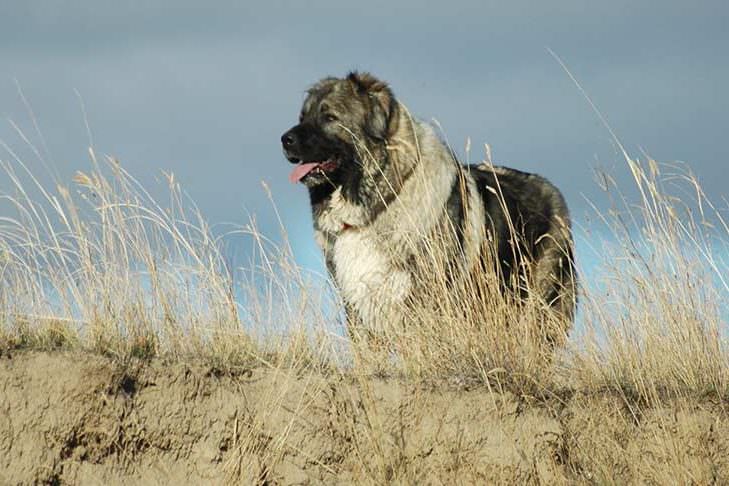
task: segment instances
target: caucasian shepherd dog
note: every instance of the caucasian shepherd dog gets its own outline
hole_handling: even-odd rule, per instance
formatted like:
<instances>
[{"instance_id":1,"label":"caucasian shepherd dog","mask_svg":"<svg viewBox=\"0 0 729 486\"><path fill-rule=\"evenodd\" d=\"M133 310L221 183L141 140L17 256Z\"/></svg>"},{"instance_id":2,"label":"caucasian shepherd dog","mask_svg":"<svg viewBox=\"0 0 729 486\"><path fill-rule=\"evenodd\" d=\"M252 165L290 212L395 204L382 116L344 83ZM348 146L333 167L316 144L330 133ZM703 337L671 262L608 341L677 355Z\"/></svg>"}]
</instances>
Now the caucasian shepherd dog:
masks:
<instances>
[{"instance_id":1,"label":"caucasian shepherd dog","mask_svg":"<svg viewBox=\"0 0 729 486\"><path fill-rule=\"evenodd\" d=\"M312 208L316 241L324 252L326 264L345 302L350 326L360 326L370 333L378 333L404 323L414 306L434 305L439 298L431 283L440 282L441 292L457 292L463 279L498 279L498 292L517 296L515 302L537 296L546 312L562 322L562 334L572 325L576 302L573 245L567 206L558 189L540 176L488 164L462 166L431 126L413 118L402 104L397 101L387 84L366 73L353 72L344 78L326 77L309 89L299 117L299 123L281 136L285 157L295 165L290 175L291 182L300 182L308 188ZM456 299L485 298L477 291ZM559 337L550 332L549 342Z\"/></svg>"}]
</instances>

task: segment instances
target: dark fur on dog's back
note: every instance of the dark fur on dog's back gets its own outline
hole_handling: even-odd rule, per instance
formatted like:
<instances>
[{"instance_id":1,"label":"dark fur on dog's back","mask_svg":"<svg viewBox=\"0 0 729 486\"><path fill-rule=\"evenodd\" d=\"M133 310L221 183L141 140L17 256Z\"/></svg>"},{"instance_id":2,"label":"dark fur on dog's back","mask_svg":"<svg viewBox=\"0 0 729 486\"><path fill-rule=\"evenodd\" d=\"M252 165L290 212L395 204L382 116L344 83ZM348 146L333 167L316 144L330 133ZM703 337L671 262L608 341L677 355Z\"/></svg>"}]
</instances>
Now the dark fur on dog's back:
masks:
<instances>
[{"instance_id":1,"label":"dark fur on dog's back","mask_svg":"<svg viewBox=\"0 0 729 486\"><path fill-rule=\"evenodd\" d=\"M513 283L512 273L514 268L518 268L521 259L535 262L533 281L537 283L541 297L568 320L573 320L575 303L574 286L575 274L573 249L566 203L557 188L540 176L509 168L480 165L468 167L468 171L476 181L486 212L490 217L488 221L497 243L498 269L504 282ZM516 233L517 248L504 242L512 241L512 232Z\"/></svg>"},{"instance_id":2,"label":"dark fur on dog's back","mask_svg":"<svg viewBox=\"0 0 729 486\"><path fill-rule=\"evenodd\" d=\"M559 191L543 177L492 165L461 166L431 127L411 117L386 84L368 74L352 73L345 78L325 78L309 90L300 117L300 123L281 136L285 154L296 165L291 180L303 182L309 189L316 238L326 257L327 266L346 301L350 320L375 331L402 322L406 302L416 302L429 272L443 271L449 280L472 274L477 266L498 275L504 287L522 296L535 291L568 326L573 319L576 300L572 242L568 209ZM445 268L435 267L422 258L423 248L430 248L435 240L447 255Z\"/></svg>"}]
</instances>

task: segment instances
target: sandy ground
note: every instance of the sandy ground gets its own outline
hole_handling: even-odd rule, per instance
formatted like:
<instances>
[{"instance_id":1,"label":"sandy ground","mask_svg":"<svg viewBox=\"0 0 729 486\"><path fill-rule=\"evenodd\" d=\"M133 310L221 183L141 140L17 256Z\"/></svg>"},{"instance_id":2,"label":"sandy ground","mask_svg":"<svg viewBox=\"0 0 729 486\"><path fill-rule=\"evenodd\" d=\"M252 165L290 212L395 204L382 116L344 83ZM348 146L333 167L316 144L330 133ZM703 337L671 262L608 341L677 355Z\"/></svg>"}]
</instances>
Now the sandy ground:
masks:
<instances>
[{"instance_id":1,"label":"sandy ground","mask_svg":"<svg viewBox=\"0 0 729 486\"><path fill-rule=\"evenodd\" d=\"M325 484L370 483L439 484L468 483L561 484L642 483L729 484L729 423L724 403L679 403L643 409L622 398L604 393L590 396L574 392L537 401L480 387L473 389L409 385L396 381L288 373L261 368L234 376L222 375L201 364L153 362L120 364L101 356L79 353L17 352L0 356L0 484Z\"/></svg>"}]
</instances>

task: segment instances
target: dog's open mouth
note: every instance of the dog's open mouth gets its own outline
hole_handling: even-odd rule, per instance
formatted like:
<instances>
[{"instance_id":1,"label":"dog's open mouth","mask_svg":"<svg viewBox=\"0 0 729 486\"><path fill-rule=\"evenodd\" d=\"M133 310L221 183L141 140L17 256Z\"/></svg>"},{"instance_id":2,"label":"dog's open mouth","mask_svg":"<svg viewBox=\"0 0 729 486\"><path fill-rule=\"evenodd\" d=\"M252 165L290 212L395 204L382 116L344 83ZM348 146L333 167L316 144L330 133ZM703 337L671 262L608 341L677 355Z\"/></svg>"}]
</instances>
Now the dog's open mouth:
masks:
<instances>
[{"instance_id":1,"label":"dog's open mouth","mask_svg":"<svg viewBox=\"0 0 729 486\"><path fill-rule=\"evenodd\" d=\"M331 158L323 161L300 162L292 171L289 176L290 182L295 183L299 182L310 174L321 175L327 172L330 172L338 168L339 164L337 160Z\"/></svg>"}]
</instances>

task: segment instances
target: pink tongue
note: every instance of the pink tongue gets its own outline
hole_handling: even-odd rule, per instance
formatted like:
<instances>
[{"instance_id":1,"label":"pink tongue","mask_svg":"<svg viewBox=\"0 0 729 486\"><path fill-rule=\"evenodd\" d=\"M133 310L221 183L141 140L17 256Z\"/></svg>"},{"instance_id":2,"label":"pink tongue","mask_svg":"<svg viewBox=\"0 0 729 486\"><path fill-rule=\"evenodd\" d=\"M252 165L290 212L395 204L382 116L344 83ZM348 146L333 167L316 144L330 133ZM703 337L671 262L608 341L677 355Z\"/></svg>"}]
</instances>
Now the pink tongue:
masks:
<instances>
[{"instance_id":1,"label":"pink tongue","mask_svg":"<svg viewBox=\"0 0 729 486\"><path fill-rule=\"evenodd\" d=\"M308 163L301 163L296 166L290 174L289 177L290 182L295 183L299 182L302 178L321 164L320 162L310 162Z\"/></svg>"}]
</instances>

